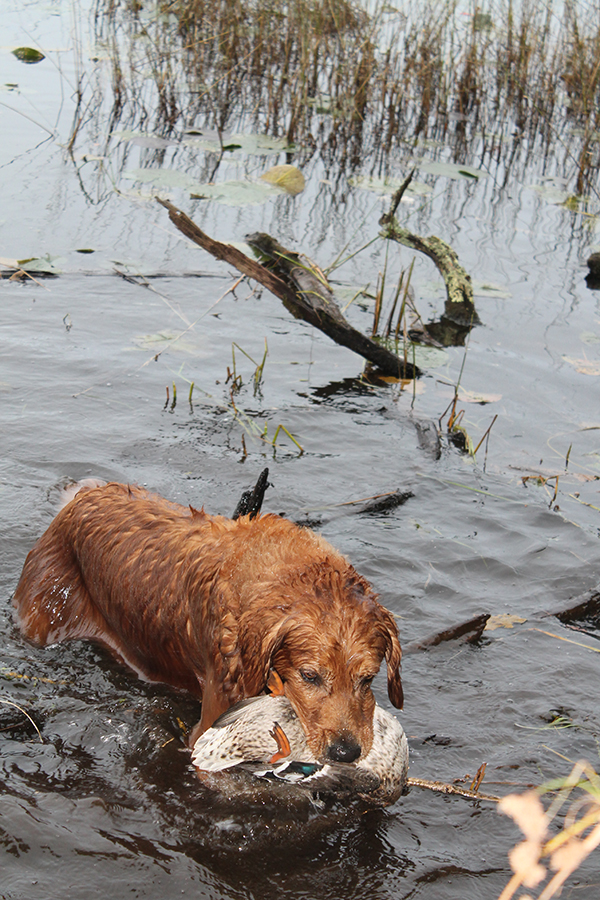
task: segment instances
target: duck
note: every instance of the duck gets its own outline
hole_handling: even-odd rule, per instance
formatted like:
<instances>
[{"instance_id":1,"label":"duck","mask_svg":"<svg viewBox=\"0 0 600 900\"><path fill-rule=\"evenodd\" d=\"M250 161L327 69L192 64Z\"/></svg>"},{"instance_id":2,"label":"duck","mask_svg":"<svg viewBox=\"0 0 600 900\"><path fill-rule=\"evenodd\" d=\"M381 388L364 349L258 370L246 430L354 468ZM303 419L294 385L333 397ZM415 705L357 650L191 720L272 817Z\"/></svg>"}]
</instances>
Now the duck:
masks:
<instances>
[{"instance_id":1,"label":"duck","mask_svg":"<svg viewBox=\"0 0 600 900\"><path fill-rule=\"evenodd\" d=\"M353 763L331 763L318 760L308 746L306 735L292 706L285 695L266 694L243 700L221 715L212 726L199 737L192 748L192 763L201 779L204 773L244 773L254 779L287 784L306 791L315 797L332 796L339 798L358 797L380 807L395 803L404 791L407 779L409 750L407 739L400 721L376 704L373 723L373 743L369 754Z\"/></svg>"}]
</instances>

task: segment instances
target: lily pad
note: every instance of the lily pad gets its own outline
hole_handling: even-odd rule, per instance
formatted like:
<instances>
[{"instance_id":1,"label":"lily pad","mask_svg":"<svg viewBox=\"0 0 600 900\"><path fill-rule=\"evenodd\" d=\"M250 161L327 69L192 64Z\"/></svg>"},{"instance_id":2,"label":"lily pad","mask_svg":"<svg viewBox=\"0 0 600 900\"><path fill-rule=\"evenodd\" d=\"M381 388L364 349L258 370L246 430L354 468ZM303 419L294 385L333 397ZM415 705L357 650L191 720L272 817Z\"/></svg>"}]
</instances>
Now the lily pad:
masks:
<instances>
[{"instance_id":1,"label":"lily pad","mask_svg":"<svg viewBox=\"0 0 600 900\"><path fill-rule=\"evenodd\" d=\"M284 192L281 188L263 181L259 182L249 182L232 180L214 184L195 184L191 195L192 199L207 199L230 206L238 206L259 205L276 196L280 195Z\"/></svg>"},{"instance_id":2,"label":"lily pad","mask_svg":"<svg viewBox=\"0 0 600 900\"><path fill-rule=\"evenodd\" d=\"M412 363L414 361L417 367L423 369L429 369L438 368L447 364L449 360L449 354L445 350L421 344L410 344L407 349L407 360ZM399 355L403 356L402 349L400 346Z\"/></svg>"},{"instance_id":3,"label":"lily pad","mask_svg":"<svg viewBox=\"0 0 600 900\"><path fill-rule=\"evenodd\" d=\"M361 298L369 298L369 300L375 300L374 295L367 294L370 283L359 285L335 285L334 290L335 296L339 304L344 311L354 302Z\"/></svg>"},{"instance_id":4,"label":"lily pad","mask_svg":"<svg viewBox=\"0 0 600 900\"><path fill-rule=\"evenodd\" d=\"M13 50L12 52L15 57L26 64L35 64L45 59L45 55L36 49L27 47L21 47Z\"/></svg>"},{"instance_id":5,"label":"lily pad","mask_svg":"<svg viewBox=\"0 0 600 900\"><path fill-rule=\"evenodd\" d=\"M222 146L218 139L213 140L202 137L190 137L184 139L182 143L194 149L209 153L220 154L224 150L239 149L239 145L235 145L235 147L229 144Z\"/></svg>"},{"instance_id":6,"label":"lily pad","mask_svg":"<svg viewBox=\"0 0 600 900\"><path fill-rule=\"evenodd\" d=\"M279 138L265 135L249 133L251 134L221 134L221 141L213 134L185 139L184 143L202 150L210 152L233 151L239 150L246 154L257 155L268 155L293 150L294 146L285 138Z\"/></svg>"},{"instance_id":7,"label":"lily pad","mask_svg":"<svg viewBox=\"0 0 600 900\"><path fill-rule=\"evenodd\" d=\"M149 183L159 187L165 187L191 189L197 185L197 182L190 176L185 173L170 169L148 168L129 170L123 173L123 177L129 180L144 183Z\"/></svg>"},{"instance_id":8,"label":"lily pad","mask_svg":"<svg viewBox=\"0 0 600 900\"><path fill-rule=\"evenodd\" d=\"M258 134L233 134L227 143L238 143L243 151L250 154L267 154L293 150L296 147L285 138Z\"/></svg>"},{"instance_id":9,"label":"lily pad","mask_svg":"<svg viewBox=\"0 0 600 900\"><path fill-rule=\"evenodd\" d=\"M424 160L420 164L420 168L430 174L444 176L454 179L461 179L475 180L489 177L487 172L482 170L465 165Z\"/></svg>"},{"instance_id":10,"label":"lily pad","mask_svg":"<svg viewBox=\"0 0 600 900\"><path fill-rule=\"evenodd\" d=\"M274 166L260 176L261 180L281 188L289 194L294 196L302 192L305 188L305 180L303 175L297 167L288 164Z\"/></svg>"},{"instance_id":11,"label":"lily pad","mask_svg":"<svg viewBox=\"0 0 600 900\"><path fill-rule=\"evenodd\" d=\"M539 195L541 199L548 203L555 205L561 205L566 203L572 195L562 187L560 182L552 180L548 180L539 184L527 186Z\"/></svg>"},{"instance_id":12,"label":"lily pad","mask_svg":"<svg viewBox=\"0 0 600 900\"><path fill-rule=\"evenodd\" d=\"M349 184L360 189L387 195L391 195L400 188L404 179L390 178L383 179L374 177L362 176L357 176L349 179ZM424 196L433 192L433 187L424 183L416 182L412 181L405 192L405 196L410 194L420 196Z\"/></svg>"},{"instance_id":13,"label":"lily pad","mask_svg":"<svg viewBox=\"0 0 600 900\"><path fill-rule=\"evenodd\" d=\"M157 149L164 149L178 142L165 139L161 137L152 135L142 135L131 137L130 141L132 144L146 148Z\"/></svg>"}]
</instances>

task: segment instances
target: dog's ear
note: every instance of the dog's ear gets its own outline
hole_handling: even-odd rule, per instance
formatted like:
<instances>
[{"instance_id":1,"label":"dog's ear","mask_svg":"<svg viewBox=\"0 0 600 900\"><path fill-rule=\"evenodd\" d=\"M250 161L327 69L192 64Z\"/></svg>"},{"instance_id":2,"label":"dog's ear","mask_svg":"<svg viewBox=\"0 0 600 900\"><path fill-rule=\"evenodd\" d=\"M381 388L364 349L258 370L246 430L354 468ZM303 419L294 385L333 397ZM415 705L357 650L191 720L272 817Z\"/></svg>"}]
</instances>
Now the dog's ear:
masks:
<instances>
[{"instance_id":1,"label":"dog's ear","mask_svg":"<svg viewBox=\"0 0 600 900\"><path fill-rule=\"evenodd\" d=\"M385 657L387 665L388 695L395 708L402 709L404 700L403 689L400 670L402 653L399 641L398 630L394 619L390 613L382 607L381 612L381 624L386 642Z\"/></svg>"},{"instance_id":2,"label":"dog's ear","mask_svg":"<svg viewBox=\"0 0 600 900\"><path fill-rule=\"evenodd\" d=\"M287 619L281 620L281 610L276 609L254 612L253 617L243 616L240 625L239 638L244 674L244 682L247 696L255 696L262 692L266 687L274 656L281 647L287 634L289 623Z\"/></svg>"}]
</instances>

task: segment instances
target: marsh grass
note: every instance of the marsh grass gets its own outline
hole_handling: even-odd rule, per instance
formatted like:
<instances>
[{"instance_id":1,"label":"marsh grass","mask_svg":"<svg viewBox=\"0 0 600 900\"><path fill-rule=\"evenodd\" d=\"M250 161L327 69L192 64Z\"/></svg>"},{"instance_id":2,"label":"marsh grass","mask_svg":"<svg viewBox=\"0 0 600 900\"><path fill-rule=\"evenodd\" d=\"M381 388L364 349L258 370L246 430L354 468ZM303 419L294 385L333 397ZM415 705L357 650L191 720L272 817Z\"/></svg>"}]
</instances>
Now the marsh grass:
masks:
<instances>
[{"instance_id":1,"label":"marsh grass","mask_svg":"<svg viewBox=\"0 0 600 900\"><path fill-rule=\"evenodd\" d=\"M568 0L557 9L541 0L491 0L480 7L449 0L406 0L395 9L377 0L363 6L351 0L163 0L142 6L135 0L97 0L96 39L110 63L112 94L109 128L142 126L153 133L171 137L211 127L219 134L248 128L285 139L305 158L316 152L325 160L353 169L369 155L372 168L384 171L390 156L431 139L451 146L455 160L476 151L480 165L499 165L508 174L521 157L559 155L578 195L591 189L599 166L600 68L600 14L597 0L590 4ZM74 132L93 111L93 104L82 102L74 121Z\"/></svg>"}]
</instances>

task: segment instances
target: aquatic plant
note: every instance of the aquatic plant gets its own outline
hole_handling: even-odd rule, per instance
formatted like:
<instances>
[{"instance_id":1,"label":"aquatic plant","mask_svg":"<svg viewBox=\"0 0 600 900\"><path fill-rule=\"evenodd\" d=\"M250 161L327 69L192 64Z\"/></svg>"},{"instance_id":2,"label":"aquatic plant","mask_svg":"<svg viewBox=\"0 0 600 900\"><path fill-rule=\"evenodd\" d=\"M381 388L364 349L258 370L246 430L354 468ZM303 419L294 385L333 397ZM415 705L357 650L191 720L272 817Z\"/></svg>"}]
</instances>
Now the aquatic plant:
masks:
<instances>
[{"instance_id":1,"label":"aquatic plant","mask_svg":"<svg viewBox=\"0 0 600 900\"><path fill-rule=\"evenodd\" d=\"M467 149L477 154L480 165L499 166L501 181L522 161L557 155L579 194L593 188L599 165L598 138L600 110L600 24L597 5L568 0L559 9L538 0L493 0L465 11L455 0L405 0L392 7L379 0L364 6L353 0L181 0L140 5L136 0L98 0L95 18L97 44L109 60L113 99L102 110L96 85L92 104L81 84L70 147L82 122L105 115L108 135L119 127L143 128L155 135L201 137L198 132L214 129L211 139L217 154L231 149L230 134L252 129L280 138L302 158L318 152L325 162L355 168L369 155L373 172L385 173L391 155L412 153L414 148L432 140L452 147L453 160L463 162Z\"/></svg>"},{"instance_id":2,"label":"aquatic plant","mask_svg":"<svg viewBox=\"0 0 600 900\"><path fill-rule=\"evenodd\" d=\"M567 879L600 844L600 777L588 763L584 761L576 764L568 777L544 784L537 790L518 795L512 794L502 798L498 810L513 818L525 836L525 840L516 845L508 856L514 874L498 900L510 900L521 886L532 890L547 882L538 895L537 900L549 900L559 892ZM566 802L570 802L561 827L553 836L549 836L549 827ZM556 794L548 808L544 809L540 797L550 793ZM534 900L530 895L521 895L520 900ZM555 873L549 878L548 868Z\"/></svg>"}]
</instances>

